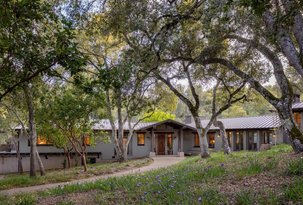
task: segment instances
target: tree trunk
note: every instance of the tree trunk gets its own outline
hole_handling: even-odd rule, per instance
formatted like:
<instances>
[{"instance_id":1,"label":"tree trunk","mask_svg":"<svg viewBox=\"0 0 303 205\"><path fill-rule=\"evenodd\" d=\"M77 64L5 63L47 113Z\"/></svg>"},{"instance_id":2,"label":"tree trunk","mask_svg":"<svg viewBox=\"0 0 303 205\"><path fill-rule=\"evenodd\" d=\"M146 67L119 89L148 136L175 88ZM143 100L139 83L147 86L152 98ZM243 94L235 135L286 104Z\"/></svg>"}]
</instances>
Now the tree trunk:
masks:
<instances>
[{"instance_id":1,"label":"tree trunk","mask_svg":"<svg viewBox=\"0 0 303 205\"><path fill-rule=\"evenodd\" d=\"M220 136L222 137L222 141L223 145L224 154L230 154L231 152L230 146L228 142L227 135L226 137L226 132L224 124L220 121L216 121L218 120L214 121L214 123L213 123L215 127L219 127L220 131Z\"/></svg>"},{"instance_id":2,"label":"tree trunk","mask_svg":"<svg viewBox=\"0 0 303 205\"><path fill-rule=\"evenodd\" d=\"M66 154L67 164L67 168L70 169L71 167L71 158L70 153L68 150Z\"/></svg>"},{"instance_id":3,"label":"tree trunk","mask_svg":"<svg viewBox=\"0 0 303 205\"><path fill-rule=\"evenodd\" d=\"M208 147L207 136L206 138L207 132L206 134L205 129L203 129L200 118L199 116L194 116L195 126L196 124L197 131L199 138L200 147L201 151L201 156L202 158L206 158L210 156L209 152L208 151Z\"/></svg>"},{"instance_id":4,"label":"tree trunk","mask_svg":"<svg viewBox=\"0 0 303 205\"><path fill-rule=\"evenodd\" d=\"M22 157L21 156L19 146L20 140L19 142L19 137L18 135L18 139L17 143L15 143L17 155L18 161L18 173L20 174L24 173L23 172Z\"/></svg>"},{"instance_id":5,"label":"tree trunk","mask_svg":"<svg viewBox=\"0 0 303 205\"><path fill-rule=\"evenodd\" d=\"M128 159L128 146L124 145L123 154L123 161L127 161Z\"/></svg>"},{"instance_id":6,"label":"tree trunk","mask_svg":"<svg viewBox=\"0 0 303 205\"><path fill-rule=\"evenodd\" d=\"M282 127L284 131L289 137L289 139L295 152L300 153L298 152L303 152L303 144L302 146L303 139L303 135L302 133L295 122L291 111L286 109L287 108L280 108L278 111L279 116L282 123Z\"/></svg>"},{"instance_id":7,"label":"tree trunk","mask_svg":"<svg viewBox=\"0 0 303 205\"><path fill-rule=\"evenodd\" d=\"M117 155L119 160L124 161L124 156L123 136L123 126L122 111L122 96L121 91L119 88L117 91L117 105L118 123L118 145L117 143L118 150Z\"/></svg>"},{"instance_id":8,"label":"tree trunk","mask_svg":"<svg viewBox=\"0 0 303 205\"><path fill-rule=\"evenodd\" d=\"M30 176L32 177L36 176L36 157L37 149L36 144L37 142L36 129L34 117L34 108L32 95L29 87L28 84L25 84L24 88L24 92L27 105L28 109L28 115L29 131L30 149Z\"/></svg>"},{"instance_id":9,"label":"tree trunk","mask_svg":"<svg viewBox=\"0 0 303 205\"><path fill-rule=\"evenodd\" d=\"M85 153L83 152L81 156L82 160L83 168L84 168L84 172L87 172L87 168L86 157Z\"/></svg>"},{"instance_id":10,"label":"tree trunk","mask_svg":"<svg viewBox=\"0 0 303 205\"><path fill-rule=\"evenodd\" d=\"M39 167L41 177L42 176L46 175L45 174L45 169L39 154L37 149L36 152L37 160Z\"/></svg>"}]
</instances>

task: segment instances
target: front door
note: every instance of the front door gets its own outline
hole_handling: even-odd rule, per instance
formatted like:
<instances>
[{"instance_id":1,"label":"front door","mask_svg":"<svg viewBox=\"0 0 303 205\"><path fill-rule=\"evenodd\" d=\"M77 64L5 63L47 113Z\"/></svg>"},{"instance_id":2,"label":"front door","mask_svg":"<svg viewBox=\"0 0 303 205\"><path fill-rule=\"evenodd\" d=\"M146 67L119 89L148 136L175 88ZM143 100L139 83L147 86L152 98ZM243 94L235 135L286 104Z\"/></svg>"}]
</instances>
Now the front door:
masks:
<instances>
[{"instance_id":1,"label":"front door","mask_svg":"<svg viewBox=\"0 0 303 205\"><path fill-rule=\"evenodd\" d=\"M158 141L157 145L158 143L157 147L158 153L156 154L161 155L165 155L165 134L158 134Z\"/></svg>"}]
</instances>

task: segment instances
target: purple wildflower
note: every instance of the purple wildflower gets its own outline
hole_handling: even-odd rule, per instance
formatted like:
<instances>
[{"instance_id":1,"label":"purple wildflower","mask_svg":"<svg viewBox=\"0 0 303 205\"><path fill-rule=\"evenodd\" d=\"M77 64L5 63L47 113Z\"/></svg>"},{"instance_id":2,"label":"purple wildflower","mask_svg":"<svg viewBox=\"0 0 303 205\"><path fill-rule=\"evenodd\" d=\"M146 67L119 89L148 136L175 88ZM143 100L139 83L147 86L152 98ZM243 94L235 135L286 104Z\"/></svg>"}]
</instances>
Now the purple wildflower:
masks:
<instances>
[{"instance_id":1,"label":"purple wildflower","mask_svg":"<svg viewBox=\"0 0 303 205\"><path fill-rule=\"evenodd\" d=\"M201 195L198 199L199 202L202 202L202 198Z\"/></svg>"}]
</instances>

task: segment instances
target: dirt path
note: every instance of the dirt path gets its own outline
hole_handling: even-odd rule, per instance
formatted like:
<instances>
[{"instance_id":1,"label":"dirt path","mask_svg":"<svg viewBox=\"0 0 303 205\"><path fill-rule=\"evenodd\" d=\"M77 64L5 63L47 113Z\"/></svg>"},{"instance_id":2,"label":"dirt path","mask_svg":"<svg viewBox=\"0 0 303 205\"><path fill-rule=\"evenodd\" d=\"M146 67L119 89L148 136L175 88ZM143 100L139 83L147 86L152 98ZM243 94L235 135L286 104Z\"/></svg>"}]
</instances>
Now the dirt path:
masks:
<instances>
[{"instance_id":1,"label":"dirt path","mask_svg":"<svg viewBox=\"0 0 303 205\"><path fill-rule=\"evenodd\" d=\"M93 177L85 179L70 181L72 182L67 182L50 184L40 185L28 187L16 188L5 190L0 191L0 194L3 194L10 195L28 192L32 192L41 191L48 189L54 188L71 184L84 183L89 182L93 182L100 179L106 179L112 177L116 177L128 175L145 172L148 171L160 168L164 168L172 165L177 163L181 161L186 158L181 157L167 156L161 156L153 158L153 163L144 167L132 169L133 170L127 170L111 174Z\"/></svg>"}]
</instances>

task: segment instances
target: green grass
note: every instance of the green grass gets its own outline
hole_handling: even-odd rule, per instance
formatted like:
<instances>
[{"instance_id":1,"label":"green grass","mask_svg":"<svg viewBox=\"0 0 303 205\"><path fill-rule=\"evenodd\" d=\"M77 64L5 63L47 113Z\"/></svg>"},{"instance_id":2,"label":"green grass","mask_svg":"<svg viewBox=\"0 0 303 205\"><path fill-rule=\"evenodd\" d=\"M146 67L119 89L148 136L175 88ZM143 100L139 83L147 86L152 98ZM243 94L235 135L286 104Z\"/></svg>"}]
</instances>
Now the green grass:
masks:
<instances>
[{"instance_id":1,"label":"green grass","mask_svg":"<svg viewBox=\"0 0 303 205\"><path fill-rule=\"evenodd\" d=\"M303 158L298 158L300 159L296 159L289 162L288 163L286 174L289 175L303 175Z\"/></svg>"},{"instance_id":2,"label":"green grass","mask_svg":"<svg viewBox=\"0 0 303 205\"><path fill-rule=\"evenodd\" d=\"M287 145L279 145L270 150L263 152L236 152L231 155L225 155L221 152L212 153L211 158L206 159L202 159L198 157L189 157L178 164L165 169L154 170L146 173L116 178L111 178L90 183L69 185L62 187L40 192L36 194L22 195L17 195L9 199L9 204L15 204L15 202L22 202L33 203L56 198L56 204L72 204L82 198L88 204L261 204L268 205L285 204L292 202L300 204L303 203L303 180L297 175L285 175L286 171L290 169L288 163L291 156L292 160L297 160L301 156L294 157L291 153L291 147ZM279 181L286 177L288 178L285 183L276 186L271 189L264 188L259 187L263 180L266 182L272 180ZM259 179L247 187L243 185L242 180L262 176L262 174L268 174L263 178ZM6 201L8 200L0 197L0 205L2 200ZM229 188L234 185L237 189ZM76 192L77 198L73 198Z\"/></svg>"},{"instance_id":3,"label":"green grass","mask_svg":"<svg viewBox=\"0 0 303 205\"><path fill-rule=\"evenodd\" d=\"M290 201L295 202L299 204L303 204L303 180L302 178L298 178L289 186L285 186L284 189L284 193L285 201Z\"/></svg>"},{"instance_id":4,"label":"green grass","mask_svg":"<svg viewBox=\"0 0 303 205\"><path fill-rule=\"evenodd\" d=\"M141 167L151 163L153 160L146 158L142 159L130 160L126 162L119 163L119 162L106 163L98 164L92 164L88 165L88 170L86 173L82 171L83 167L75 167L70 169L62 170L48 170L46 176L40 177L42 176L32 177L33 178L28 177L28 173L21 175L13 174L5 175L4 178L0 179L0 190L11 189L11 188L32 186L37 185L52 183L67 182L76 179L80 179L92 177L115 172L123 170L128 168Z\"/></svg>"}]
</instances>

